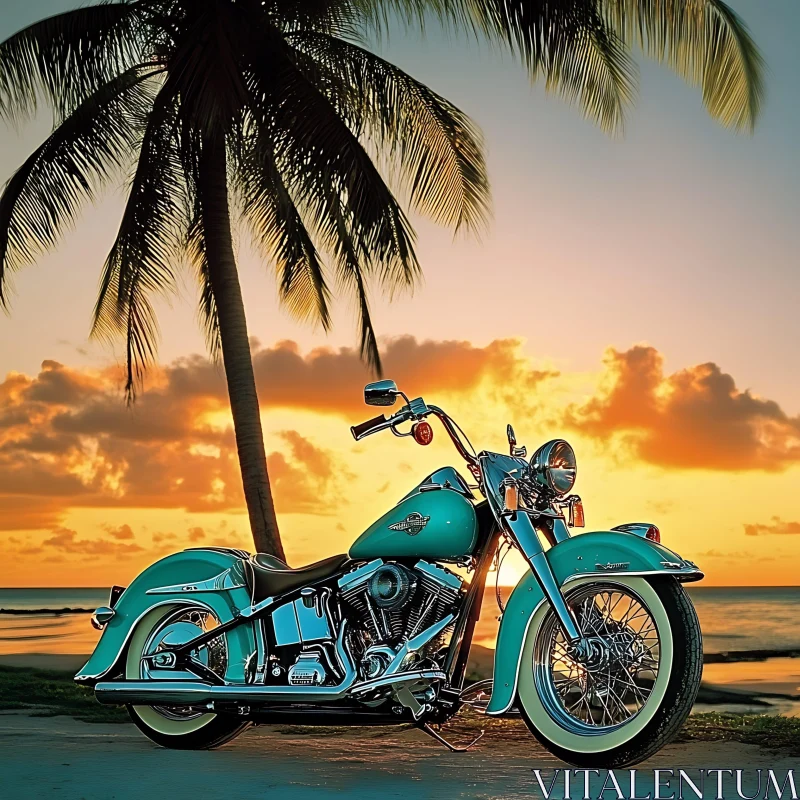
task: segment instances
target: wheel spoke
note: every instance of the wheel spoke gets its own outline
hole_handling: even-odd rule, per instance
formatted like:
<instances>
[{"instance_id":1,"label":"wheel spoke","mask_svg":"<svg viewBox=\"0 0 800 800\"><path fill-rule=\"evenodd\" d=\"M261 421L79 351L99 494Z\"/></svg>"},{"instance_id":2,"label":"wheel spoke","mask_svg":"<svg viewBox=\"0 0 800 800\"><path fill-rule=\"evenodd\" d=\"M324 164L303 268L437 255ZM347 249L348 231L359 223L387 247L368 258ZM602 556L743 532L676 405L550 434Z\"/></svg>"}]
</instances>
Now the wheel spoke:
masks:
<instances>
[{"instance_id":1,"label":"wheel spoke","mask_svg":"<svg viewBox=\"0 0 800 800\"><path fill-rule=\"evenodd\" d=\"M590 655L584 659L578 659L553 618L543 633L533 660L541 697L550 697L546 704L548 712L568 728L580 732L580 726L589 726L594 729L611 729L628 722L642 710L648 702L658 676L660 657L660 640L653 616L642 600L631 591L616 585L590 585L574 592L568 602L590 646Z\"/></svg>"}]
</instances>

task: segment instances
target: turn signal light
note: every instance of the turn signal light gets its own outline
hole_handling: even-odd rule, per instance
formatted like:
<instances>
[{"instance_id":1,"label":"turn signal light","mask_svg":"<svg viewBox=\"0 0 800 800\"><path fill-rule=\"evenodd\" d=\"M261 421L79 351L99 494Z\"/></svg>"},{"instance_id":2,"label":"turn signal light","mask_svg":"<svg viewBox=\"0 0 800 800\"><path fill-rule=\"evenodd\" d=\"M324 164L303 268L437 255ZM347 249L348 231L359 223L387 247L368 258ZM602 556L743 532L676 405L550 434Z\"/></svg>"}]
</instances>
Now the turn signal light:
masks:
<instances>
[{"instance_id":1,"label":"turn signal light","mask_svg":"<svg viewBox=\"0 0 800 800\"><path fill-rule=\"evenodd\" d=\"M651 524L648 528L646 533L645 538L659 544L661 543L661 536L659 528L656 526Z\"/></svg>"},{"instance_id":2,"label":"turn signal light","mask_svg":"<svg viewBox=\"0 0 800 800\"><path fill-rule=\"evenodd\" d=\"M414 424L411 431L413 437L418 444L425 446L431 443L433 439L433 430L431 425L427 422L423 421L419 421Z\"/></svg>"}]
</instances>

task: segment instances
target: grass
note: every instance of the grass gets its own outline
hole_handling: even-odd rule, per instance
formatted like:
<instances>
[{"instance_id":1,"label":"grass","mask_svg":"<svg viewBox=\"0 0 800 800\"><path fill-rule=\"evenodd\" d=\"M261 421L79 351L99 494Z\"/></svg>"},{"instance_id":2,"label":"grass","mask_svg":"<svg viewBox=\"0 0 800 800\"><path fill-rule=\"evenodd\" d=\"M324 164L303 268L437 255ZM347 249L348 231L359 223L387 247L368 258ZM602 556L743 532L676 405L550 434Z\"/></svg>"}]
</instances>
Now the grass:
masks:
<instances>
[{"instance_id":1,"label":"grass","mask_svg":"<svg viewBox=\"0 0 800 800\"><path fill-rule=\"evenodd\" d=\"M127 713L120 707L99 705L90 689L74 685L71 673L0 666L0 710L24 710L36 716L52 716L64 714L85 722L119 723L129 721ZM800 718L778 716L711 712L691 716L679 734L677 742L732 741L791 751L800 755ZM490 740L495 733L505 739L519 739L530 735L520 718L488 718L465 708L447 728L450 732L468 735L484 728ZM285 725L276 727L276 732L293 736L301 734L320 736L345 733L364 737L364 729L308 727ZM371 737L391 733L391 729L378 728L365 734Z\"/></svg>"},{"instance_id":2,"label":"grass","mask_svg":"<svg viewBox=\"0 0 800 800\"><path fill-rule=\"evenodd\" d=\"M758 745L774 749L787 749L796 754L800 754L800 718L775 715L760 715L711 712L694 715L689 719L680 733L678 741L733 741Z\"/></svg>"},{"instance_id":3,"label":"grass","mask_svg":"<svg viewBox=\"0 0 800 800\"><path fill-rule=\"evenodd\" d=\"M128 722L129 718L125 710L115 706L104 706L97 702L91 689L78 686L73 682L71 674L55 671L16 668L0 666L0 710L26 710L37 716L52 716L63 713L86 722Z\"/></svg>"}]
</instances>

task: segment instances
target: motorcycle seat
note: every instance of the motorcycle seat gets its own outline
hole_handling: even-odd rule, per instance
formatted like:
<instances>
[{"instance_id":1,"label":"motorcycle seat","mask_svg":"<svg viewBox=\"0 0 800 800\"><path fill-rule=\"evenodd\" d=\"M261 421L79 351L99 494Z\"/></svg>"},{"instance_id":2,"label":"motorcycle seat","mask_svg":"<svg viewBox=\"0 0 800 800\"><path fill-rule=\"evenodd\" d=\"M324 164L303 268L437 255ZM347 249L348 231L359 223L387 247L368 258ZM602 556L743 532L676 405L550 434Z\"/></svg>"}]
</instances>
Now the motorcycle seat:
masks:
<instances>
[{"instance_id":1,"label":"motorcycle seat","mask_svg":"<svg viewBox=\"0 0 800 800\"><path fill-rule=\"evenodd\" d=\"M339 572L350 559L344 554L336 555L308 565L294 569L290 567L278 558L267 554L255 554L249 561L251 568L248 572L249 585L254 602L259 602L268 597L276 597L332 576Z\"/></svg>"}]
</instances>

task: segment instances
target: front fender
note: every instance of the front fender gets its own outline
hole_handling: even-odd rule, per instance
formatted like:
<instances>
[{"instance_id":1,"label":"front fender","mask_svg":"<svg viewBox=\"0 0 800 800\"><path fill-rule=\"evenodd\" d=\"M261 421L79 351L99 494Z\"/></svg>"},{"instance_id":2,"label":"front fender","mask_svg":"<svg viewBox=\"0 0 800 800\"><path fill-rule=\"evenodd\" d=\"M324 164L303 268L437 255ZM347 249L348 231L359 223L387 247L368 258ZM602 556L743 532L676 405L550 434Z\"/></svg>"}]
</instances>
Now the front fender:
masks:
<instances>
[{"instance_id":1,"label":"front fender","mask_svg":"<svg viewBox=\"0 0 800 800\"><path fill-rule=\"evenodd\" d=\"M587 533L564 540L548 550L546 555L558 584L562 587L579 578L595 576L605 578L615 575L669 575L683 582L701 580L704 574L691 562L686 561L668 548L632 533L609 531ZM493 690L486 714L502 714L510 708L516 693L520 657L530 621L544 598L535 576L529 570L521 579L510 596L499 628L494 661Z\"/></svg>"},{"instance_id":2,"label":"front fender","mask_svg":"<svg viewBox=\"0 0 800 800\"><path fill-rule=\"evenodd\" d=\"M222 623L228 622L251 603L249 590L235 581L229 582L232 587L201 591L183 590L149 594L147 590L198 583L214 578L241 561L241 555L235 551L208 549L190 549L166 557L150 566L136 578L120 597L114 607L114 615L105 627L92 655L75 677L75 681L91 685L107 675L120 663L126 645L138 621L154 607L195 602L208 606ZM232 656L231 650L249 655L255 648L251 624L245 624L232 629L227 635L229 650L227 680L244 682L244 658Z\"/></svg>"}]
</instances>

